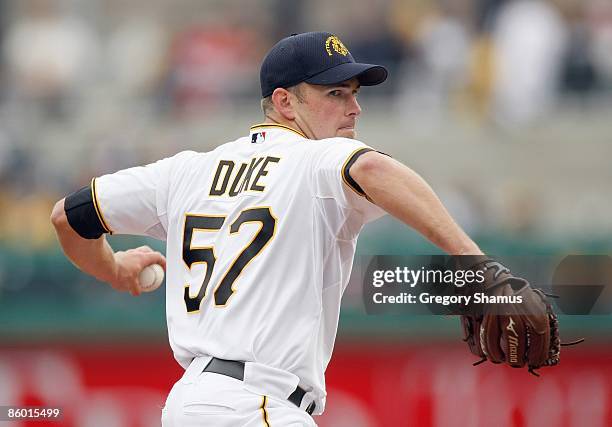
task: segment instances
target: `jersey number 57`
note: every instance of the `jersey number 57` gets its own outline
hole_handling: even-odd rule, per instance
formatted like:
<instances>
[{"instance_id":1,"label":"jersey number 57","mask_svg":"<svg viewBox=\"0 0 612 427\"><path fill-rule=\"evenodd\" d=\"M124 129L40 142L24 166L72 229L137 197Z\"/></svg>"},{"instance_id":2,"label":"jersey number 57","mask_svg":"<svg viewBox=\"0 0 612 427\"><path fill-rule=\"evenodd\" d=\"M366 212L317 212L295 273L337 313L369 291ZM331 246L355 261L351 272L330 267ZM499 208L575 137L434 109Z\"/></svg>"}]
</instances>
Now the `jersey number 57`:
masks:
<instances>
[{"instance_id":1,"label":"jersey number 57","mask_svg":"<svg viewBox=\"0 0 612 427\"><path fill-rule=\"evenodd\" d=\"M213 291L215 306L221 307L226 305L229 299L235 291L233 285L244 269L265 247L271 240L275 234L276 220L269 207L255 207L241 211L237 218L232 223L230 227L230 234L238 233L243 223L260 223L259 229L251 241L234 260ZM191 297L189 284L185 285L184 292L184 300L188 314L198 312L205 295L214 267L217 258L213 246L197 247L192 246L193 231L210 232L216 232L221 229L227 217L197 214L186 214L183 237L183 246L182 255L184 263L189 270L196 264L207 264L206 273L199 291L195 297Z\"/></svg>"}]
</instances>

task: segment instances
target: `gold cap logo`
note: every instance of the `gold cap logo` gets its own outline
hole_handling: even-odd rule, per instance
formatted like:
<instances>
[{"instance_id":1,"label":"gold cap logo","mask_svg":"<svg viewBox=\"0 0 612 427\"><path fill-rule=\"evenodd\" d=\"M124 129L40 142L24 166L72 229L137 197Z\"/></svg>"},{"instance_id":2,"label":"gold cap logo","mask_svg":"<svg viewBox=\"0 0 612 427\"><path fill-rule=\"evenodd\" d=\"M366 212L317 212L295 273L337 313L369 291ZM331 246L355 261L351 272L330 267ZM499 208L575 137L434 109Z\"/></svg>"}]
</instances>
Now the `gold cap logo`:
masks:
<instances>
[{"instance_id":1,"label":"gold cap logo","mask_svg":"<svg viewBox=\"0 0 612 427\"><path fill-rule=\"evenodd\" d=\"M325 44L326 50L329 56L332 56L332 50L341 55L346 56L349 52L348 50L338 37L334 36L327 37Z\"/></svg>"}]
</instances>

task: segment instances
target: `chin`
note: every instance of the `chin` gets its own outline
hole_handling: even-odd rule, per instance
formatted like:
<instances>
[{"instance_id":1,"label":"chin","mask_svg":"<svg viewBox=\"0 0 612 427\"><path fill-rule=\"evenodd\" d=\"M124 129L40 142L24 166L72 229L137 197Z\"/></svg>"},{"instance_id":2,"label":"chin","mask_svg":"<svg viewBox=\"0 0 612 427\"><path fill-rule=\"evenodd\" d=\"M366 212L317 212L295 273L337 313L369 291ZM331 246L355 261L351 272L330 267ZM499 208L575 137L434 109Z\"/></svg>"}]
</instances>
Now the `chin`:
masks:
<instances>
[{"instance_id":1,"label":"chin","mask_svg":"<svg viewBox=\"0 0 612 427\"><path fill-rule=\"evenodd\" d=\"M346 138L355 139L356 135L356 133L354 129L339 129L337 133L337 136Z\"/></svg>"}]
</instances>

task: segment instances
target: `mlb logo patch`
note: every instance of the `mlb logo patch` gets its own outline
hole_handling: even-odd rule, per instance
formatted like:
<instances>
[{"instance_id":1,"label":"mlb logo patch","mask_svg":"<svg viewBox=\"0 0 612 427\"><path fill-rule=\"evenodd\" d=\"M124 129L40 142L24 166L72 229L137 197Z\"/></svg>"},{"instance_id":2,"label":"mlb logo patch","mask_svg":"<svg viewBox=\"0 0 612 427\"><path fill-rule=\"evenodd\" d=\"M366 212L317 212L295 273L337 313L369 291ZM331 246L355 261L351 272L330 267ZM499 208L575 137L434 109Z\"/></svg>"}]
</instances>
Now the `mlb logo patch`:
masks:
<instances>
[{"instance_id":1,"label":"mlb logo patch","mask_svg":"<svg viewBox=\"0 0 612 427\"><path fill-rule=\"evenodd\" d=\"M251 142L257 144L263 143L265 140L266 136L266 132L253 133Z\"/></svg>"}]
</instances>

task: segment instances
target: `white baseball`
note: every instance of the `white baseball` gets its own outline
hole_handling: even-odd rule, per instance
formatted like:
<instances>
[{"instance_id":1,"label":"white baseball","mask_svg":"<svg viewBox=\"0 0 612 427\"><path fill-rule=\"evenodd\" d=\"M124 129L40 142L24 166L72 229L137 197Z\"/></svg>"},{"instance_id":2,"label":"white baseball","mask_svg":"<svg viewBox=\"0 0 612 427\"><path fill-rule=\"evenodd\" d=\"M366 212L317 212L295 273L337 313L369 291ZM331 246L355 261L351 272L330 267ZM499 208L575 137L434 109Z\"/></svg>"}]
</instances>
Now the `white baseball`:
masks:
<instances>
[{"instance_id":1,"label":"white baseball","mask_svg":"<svg viewBox=\"0 0 612 427\"><path fill-rule=\"evenodd\" d=\"M153 264L146 267L140 272L139 277L139 288L141 292L151 292L157 289L161 284L164 278L164 272L162 267L158 264Z\"/></svg>"}]
</instances>

